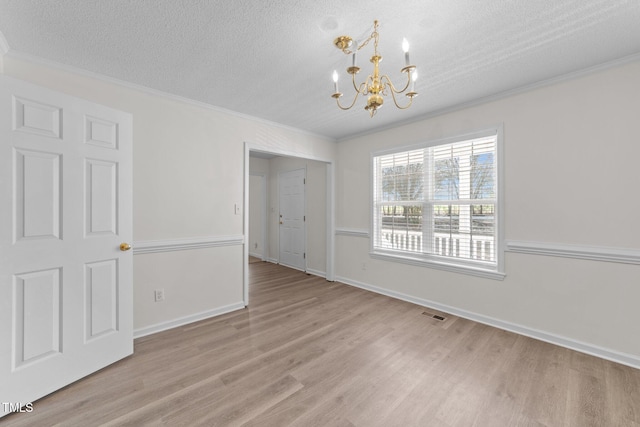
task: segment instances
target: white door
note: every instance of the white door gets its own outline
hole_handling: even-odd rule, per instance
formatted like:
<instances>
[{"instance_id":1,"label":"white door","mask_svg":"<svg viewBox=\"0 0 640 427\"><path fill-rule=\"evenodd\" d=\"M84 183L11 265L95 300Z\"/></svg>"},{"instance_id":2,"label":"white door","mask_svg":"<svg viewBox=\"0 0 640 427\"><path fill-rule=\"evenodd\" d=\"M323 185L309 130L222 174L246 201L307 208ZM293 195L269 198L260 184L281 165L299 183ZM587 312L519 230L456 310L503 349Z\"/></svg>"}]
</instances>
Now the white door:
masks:
<instances>
[{"instance_id":1,"label":"white door","mask_svg":"<svg viewBox=\"0 0 640 427\"><path fill-rule=\"evenodd\" d=\"M301 270L306 270L305 249L305 169L294 170L294 171L279 173L279 205L280 209L279 218L279 263L294 268Z\"/></svg>"},{"instance_id":2,"label":"white door","mask_svg":"<svg viewBox=\"0 0 640 427\"><path fill-rule=\"evenodd\" d=\"M133 353L132 324L132 252L121 250L120 245L132 239L132 119L130 115L0 75L0 403L0 417L16 409L16 405L29 403L118 360Z\"/></svg>"}]
</instances>

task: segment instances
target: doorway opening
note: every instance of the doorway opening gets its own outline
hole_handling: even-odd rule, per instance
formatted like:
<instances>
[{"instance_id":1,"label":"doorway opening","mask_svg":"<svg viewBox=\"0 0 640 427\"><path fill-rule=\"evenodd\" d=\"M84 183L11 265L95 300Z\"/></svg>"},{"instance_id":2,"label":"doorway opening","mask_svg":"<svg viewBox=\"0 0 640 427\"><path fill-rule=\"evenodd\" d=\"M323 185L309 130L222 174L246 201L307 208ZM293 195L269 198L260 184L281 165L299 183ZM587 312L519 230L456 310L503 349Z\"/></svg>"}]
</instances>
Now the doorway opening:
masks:
<instances>
[{"instance_id":1,"label":"doorway opening","mask_svg":"<svg viewBox=\"0 0 640 427\"><path fill-rule=\"evenodd\" d=\"M248 271L249 258L278 263L303 270L310 274L319 275L329 281L334 281L334 161L309 155L289 152L268 146L250 143L245 143L245 161L244 233L245 237L244 254L244 304L248 305ZM293 233L290 224L285 220L286 212L282 212L284 202L279 198L282 192L281 183L291 173L303 179L305 196L303 209L295 212L297 217L302 212L303 231ZM292 264L292 260L283 255L281 248L285 235L298 237L298 245L303 242L301 247L293 247L294 243L284 248L286 252L301 253L304 264ZM264 177L262 192L263 198L255 194L261 188L256 182ZM255 215L262 215L262 219L256 219Z\"/></svg>"}]
</instances>

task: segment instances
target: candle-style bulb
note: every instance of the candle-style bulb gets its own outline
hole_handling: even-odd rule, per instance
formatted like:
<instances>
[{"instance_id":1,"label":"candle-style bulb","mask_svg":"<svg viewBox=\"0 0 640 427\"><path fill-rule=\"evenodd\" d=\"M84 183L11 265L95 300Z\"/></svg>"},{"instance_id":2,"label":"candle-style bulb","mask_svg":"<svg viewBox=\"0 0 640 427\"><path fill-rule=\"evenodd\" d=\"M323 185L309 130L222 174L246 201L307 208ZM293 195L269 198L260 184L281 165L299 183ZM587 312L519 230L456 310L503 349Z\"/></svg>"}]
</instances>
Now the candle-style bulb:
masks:
<instances>
[{"instance_id":1,"label":"candle-style bulb","mask_svg":"<svg viewBox=\"0 0 640 427\"><path fill-rule=\"evenodd\" d=\"M409 66L410 65L409 52L409 44L405 37L404 39L403 37L402 47L404 52L405 60L405 66Z\"/></svg>"},{"instance_id":2,"label":"candle-style bulb","mask_svg":"<svg viewBox=\"0 0 640 427\"><path fill-rule=\"evenodd\" d=\"M416 81L418 77L418 73L417 68L412 71L412 77L411 92L415 92L415 81Z\"/></svg>"},{"instance_id":3,"label":"candle-style bulb","mask_svg":"<svg viewBox=\"0 0 640 427\"><path fill-rule=\"evenodd\" d=\"M338 93L338 80L339 76L336 69L335 71L334 69L332 77L334 82L334 93Z\"/></svg>"}]
</instances>

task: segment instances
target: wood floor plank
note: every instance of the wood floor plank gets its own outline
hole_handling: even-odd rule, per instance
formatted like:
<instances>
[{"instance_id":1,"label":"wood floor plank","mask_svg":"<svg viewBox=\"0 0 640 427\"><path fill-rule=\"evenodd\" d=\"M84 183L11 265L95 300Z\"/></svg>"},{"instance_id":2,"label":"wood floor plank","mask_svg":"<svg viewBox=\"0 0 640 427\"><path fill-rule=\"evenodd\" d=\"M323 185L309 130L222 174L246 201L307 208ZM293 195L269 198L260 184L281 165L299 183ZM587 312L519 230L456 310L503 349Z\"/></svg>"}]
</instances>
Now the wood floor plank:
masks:
<instances>
[{"instance_id":1,"label":"wood floor plank","mask_svg":"<svg viewBox=\"0 0 640 427\"><path fill-rule=\"evenodd\" d=\"M619 426L640 427L640 371L444 313L444 322L431 318L432 310L269 263L254 260L250 264L250 308L136 339L135 354L34 403L33 413L14 414L0 420L1 426L194 426L342 426L391 427L423 426L446 427L469 426Z\"/></svg>"}]
</instances>

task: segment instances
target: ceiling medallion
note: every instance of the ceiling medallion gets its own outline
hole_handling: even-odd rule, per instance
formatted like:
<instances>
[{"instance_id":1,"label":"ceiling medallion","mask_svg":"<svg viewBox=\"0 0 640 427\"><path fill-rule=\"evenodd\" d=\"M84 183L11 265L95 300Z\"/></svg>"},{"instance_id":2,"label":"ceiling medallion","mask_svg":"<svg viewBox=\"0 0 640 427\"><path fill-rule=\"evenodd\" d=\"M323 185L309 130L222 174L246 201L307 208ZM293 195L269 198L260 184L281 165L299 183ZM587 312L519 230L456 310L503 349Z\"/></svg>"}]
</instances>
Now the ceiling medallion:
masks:
<instances>
[{"instance_id":1,"label":"ceiling medallion","mask_svg":"<svg viewBox=\"0 0 640 427\"><path fill-rule=\"evenodd\" d=\"M338 90L338 72L334 70L333 77L335 92L331 96L336 99L338 107L343 110L347 110L353 107L357 101L358 95L367 96L367 104L364 108L373 117L384 102L384 97L390 93L396 107L400 109L406 109L411 106L413 98L418 95L415 91L415 82L417 78L417 70L415 65L410 65L409 54L409 45L406 39L403 39L402 47L405 55L405 65L400 71L407 74L407 82L403 90L397 90L388 76L379 74L379 67L382 57L378 52L378 21L374 20L374 32L363 42L358 46L357 41L352 49L354 42L350 36L340 36L334 40L334 45L348 55L352 55L352 65L346 69L347 73L352 75L352 81L355 92L353 102L347 107L341 105L339 98L344 95ZM373 39L374 52L370 59L373 64L373 72L360 84L356 84L356 75L361 70L356 64L357 52L368 44ZM399 105L396 99L396 94L405 94L409 99L408 105L403 106Z\"/></svg>"}]
</instances>

